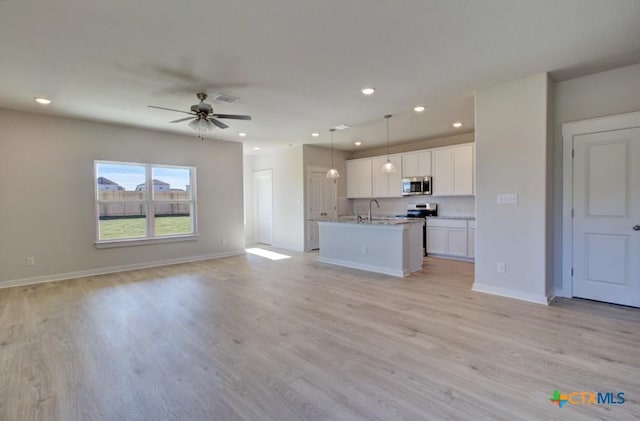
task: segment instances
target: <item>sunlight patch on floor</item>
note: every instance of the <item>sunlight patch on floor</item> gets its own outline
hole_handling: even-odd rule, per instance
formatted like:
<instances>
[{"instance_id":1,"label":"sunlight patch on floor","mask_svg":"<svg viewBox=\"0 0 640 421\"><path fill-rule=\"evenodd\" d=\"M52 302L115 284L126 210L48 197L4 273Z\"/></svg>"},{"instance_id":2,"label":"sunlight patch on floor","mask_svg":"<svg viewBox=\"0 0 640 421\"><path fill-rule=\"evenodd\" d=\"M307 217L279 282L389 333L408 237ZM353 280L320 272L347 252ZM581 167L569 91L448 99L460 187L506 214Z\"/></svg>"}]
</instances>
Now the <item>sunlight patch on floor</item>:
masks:
<instances>
[{"instance_id":1,"label":"sunlight patch on floor","mask_svg":"<svg viewBox=\"0 0 640 421\"><path fill-rule=\"evenodd\" d=\"M271 260L281 260L291 258L291 256L282 254L259 248L249 248L244 250L248 253L253 254L259 256L264 257Z\"/></svg>"}]
</instances>

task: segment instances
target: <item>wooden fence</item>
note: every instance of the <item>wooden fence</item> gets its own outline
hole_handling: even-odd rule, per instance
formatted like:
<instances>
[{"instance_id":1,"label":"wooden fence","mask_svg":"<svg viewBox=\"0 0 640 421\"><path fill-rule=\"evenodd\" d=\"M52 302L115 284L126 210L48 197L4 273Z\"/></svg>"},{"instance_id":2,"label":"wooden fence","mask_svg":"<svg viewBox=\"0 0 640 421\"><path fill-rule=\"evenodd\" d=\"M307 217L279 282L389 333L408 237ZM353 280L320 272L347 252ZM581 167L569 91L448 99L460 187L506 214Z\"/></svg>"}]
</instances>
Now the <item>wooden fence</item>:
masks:
<instances>
[{"instance_id":1,"label":"wooden fence","mask_svg":"<svg viewBox=\"0 0 640 421\"><path fill-rule=\"evenodd\" d=\"M127 217L138 217L145 216L145 211L146 203L139 203L146 200L145 192L129 191L99 191L99 198L101 202L99 205L99 219L109 219ZM174 203L155 203L154 208L155 216L178 216L191 214L191 193L186 191L165 191L154 193L154 200L167 201L171 201Z\"/></svg>"}]
</instances>

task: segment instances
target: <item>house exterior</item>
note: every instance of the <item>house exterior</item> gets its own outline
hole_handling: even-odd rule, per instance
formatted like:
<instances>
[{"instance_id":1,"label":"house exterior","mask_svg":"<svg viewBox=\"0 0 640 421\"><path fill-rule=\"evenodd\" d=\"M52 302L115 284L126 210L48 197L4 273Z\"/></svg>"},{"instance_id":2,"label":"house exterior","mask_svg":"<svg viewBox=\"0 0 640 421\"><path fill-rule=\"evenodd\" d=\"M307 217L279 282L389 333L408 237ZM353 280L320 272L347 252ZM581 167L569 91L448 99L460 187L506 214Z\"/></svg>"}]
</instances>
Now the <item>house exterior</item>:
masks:
<instances>
[{"instance_id":1,"label":"house exterior","mask_svg":"<svg viewBox=\"0 0 640 421\"><path fill-rule=\"evenodd\" d=\"M104 177L98 177L97 180L97 187L99 191L125 191L124 187L123 187L111 180Z\"/></svg>"},{"instance_id":2,"label":"house exterior","mask_svg":"<svg viewBox=\"0 0 640 421\"><path fill-rule=\"evenodd\" d=\"M153 190L156 192L166 191L170 191L170 184L163 181L157 179L153 179ZM146 183L143 183L136 186L135 191L139 192L142 191L146 191Z\"/></svg>"}]
</instances>

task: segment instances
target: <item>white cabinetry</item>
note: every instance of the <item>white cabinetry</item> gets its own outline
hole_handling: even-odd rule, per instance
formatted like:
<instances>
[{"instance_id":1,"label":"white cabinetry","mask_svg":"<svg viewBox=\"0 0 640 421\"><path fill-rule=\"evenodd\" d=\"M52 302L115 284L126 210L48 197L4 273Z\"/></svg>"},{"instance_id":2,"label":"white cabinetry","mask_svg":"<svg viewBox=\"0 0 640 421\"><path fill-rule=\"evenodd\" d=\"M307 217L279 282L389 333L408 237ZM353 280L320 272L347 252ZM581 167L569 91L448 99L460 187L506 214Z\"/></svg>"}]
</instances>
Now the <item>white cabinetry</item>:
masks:
<instances>
[{"instance_id":1,"label":"white cabinetry","mask_svg":"<svg viewBox=\"0 0 640 421\"><path fill-rule=\"evenodd\" d=\"M390 155L389 160L396 166L396 173L382 173L381 169L387 160L387 156L372 158L372 165L373 197L402 197L402 187L401 183L402 175L401 169L402 165L401 155Z\"/></svg>"},{"instance_id":2,"label":"white cabinetry","mask_svg":"<svg viewBox=\"0 0 640 421\"><path fill-rule=\"evenodd\" d=\"M346 171L347 193L347 198L368 198L372 197L372 161L369 157L368 159L362 159L346 161Z\"/></svg>"},{"instance_id":3,"label":"white cabinetry","mask_svg":"<svg viewBox=\"0 0 640 421\"><path fill-rule=\"evenodd\" d=\"M433 196L461 196L474 194L474 144L465 144L433 150Z\"/></svg>"},{"instance_id":4,"label":"white cabinetry","mask_svg":"<svg viewBox=\"0 0 640 421\"><path fill-rule=\"evenodd\" d=\"M475 221L447 219L427 219L427 254L463 259L471 259L475 256L470 255L470 244L473 243L473 253L475 250ZM470 239L470 233L468 223L473 225L473 240Z\"/></svg>"},{"instance_id":5,"label":"white cabinetry","mask_svg":"<svg viewBox=\"0 0 640 421\"><path fill-rule=\"evenodd\" d=\"M351 160L346 161L347 198L394 197L402 197L401 181L403 177L410 177L433 176L433 181L432 191L434 196L467 196L475 194L474 181L474 143L465 144L393 155L388 156L397 169L397 173L383 174L380 169L388 157L384 156Z\"/></svg>"},{"instance_id":6,"label":"white cabinetry","mask_svg":"<svg viewBox=\"0 0 640 421\"><path fill-rule=\"evenodd\" d=\"M475 259L476 229L476 221L468 221L468 231L467 235L468 235L467 258Z\"/></svg>"},{"instance_id":7,"label":"white cabinetry","mask_svg":"<svg viewBox=\"0 0 640 421\"><path fill-rule=\"evenodd\" d=\"M428 176L432 175L431 172L431 151L422 151L407 153L402 155L402 176L406 178Z\"/></svg>"}]
</instances>

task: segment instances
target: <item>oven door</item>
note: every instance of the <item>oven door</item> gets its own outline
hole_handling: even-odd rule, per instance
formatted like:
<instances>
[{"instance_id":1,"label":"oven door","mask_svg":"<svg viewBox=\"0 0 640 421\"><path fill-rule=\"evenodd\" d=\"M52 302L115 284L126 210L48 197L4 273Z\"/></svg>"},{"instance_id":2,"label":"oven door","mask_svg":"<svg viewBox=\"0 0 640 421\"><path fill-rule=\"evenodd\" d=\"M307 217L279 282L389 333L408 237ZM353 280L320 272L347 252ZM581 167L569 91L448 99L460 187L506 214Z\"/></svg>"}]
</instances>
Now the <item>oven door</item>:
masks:
<instances>
[{"instance_id":1,"label":"oven door","mask_svg":"<svg viewBox=\"0 0 640 421\"><path fill-rule=\"evenodd\" d=\"M402 195L406 196L411 195L419 195L423 194L423 178L406 178L402 180Z\"/></svg>"}]
</instances>

